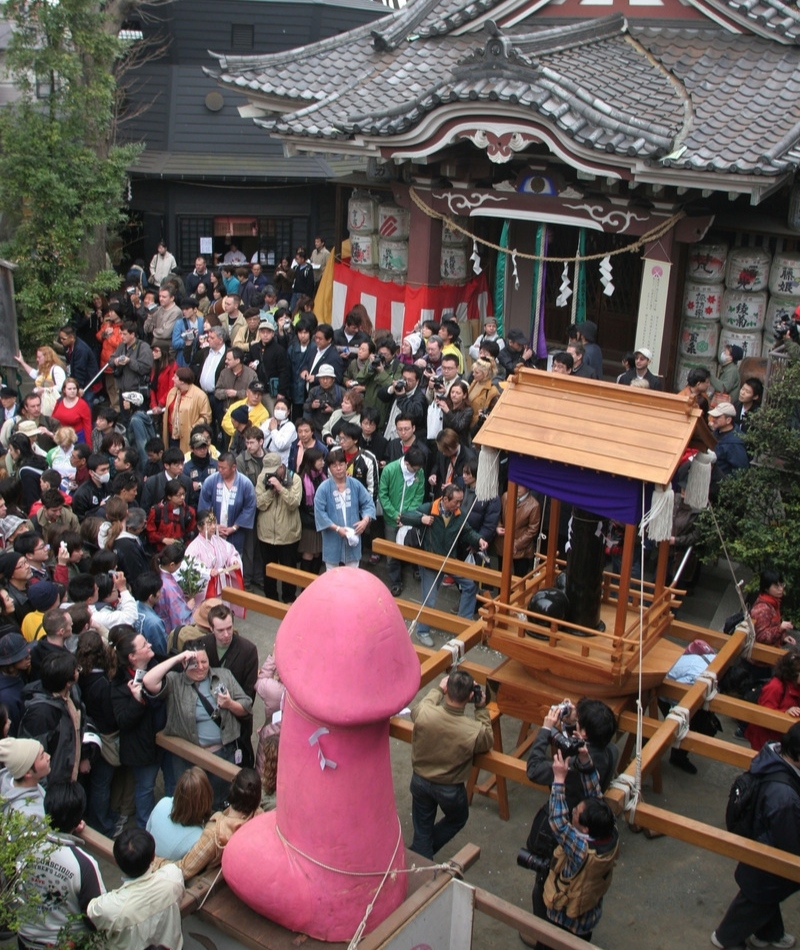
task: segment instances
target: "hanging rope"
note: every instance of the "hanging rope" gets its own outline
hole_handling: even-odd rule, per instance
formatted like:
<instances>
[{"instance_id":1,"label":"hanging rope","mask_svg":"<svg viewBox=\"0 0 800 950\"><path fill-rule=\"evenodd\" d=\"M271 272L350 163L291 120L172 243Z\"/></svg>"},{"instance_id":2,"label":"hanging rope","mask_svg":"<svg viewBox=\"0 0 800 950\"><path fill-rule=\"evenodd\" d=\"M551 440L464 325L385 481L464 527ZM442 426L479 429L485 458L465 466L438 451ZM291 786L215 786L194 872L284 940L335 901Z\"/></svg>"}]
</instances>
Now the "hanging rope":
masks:
<instances>
[{"instance_id":1,"label":"hanging rope","mask_svg":"<svg viewBox=\"0 0 800 950\"><path fill-rule=\"evenodd\" d=\"M745 626L746 634L743 656L749 660L756 641L755 629L741 590L741 584L737 578L712 505L708 503L708 510L712 519L719 538L738 597L744 618L740 626Z\"/></svg>"},{"instance_id":2,"label":"hanging rope","mask_svg":"<svg viewBox=\"0 0 800 950\"><path fill-rule=\"evenodd\" d=\"M669 233L676 224L686 216L685 211L679 211L626 247L589 255L562 257L554 257L537 254L529 254L495 244L477 236L462 226L449 215L436 211L424 202L423 202L413 186L409 190L409 194L414 204L428 216L446 222L450 228L463 234L474 241L479 240L482 245L505 255L512 254L520 259L559 263L578 261L601 260L608 257L626 253L632 253L643 248L647 244L657 240Z\"/></svg>"}]
</instances>

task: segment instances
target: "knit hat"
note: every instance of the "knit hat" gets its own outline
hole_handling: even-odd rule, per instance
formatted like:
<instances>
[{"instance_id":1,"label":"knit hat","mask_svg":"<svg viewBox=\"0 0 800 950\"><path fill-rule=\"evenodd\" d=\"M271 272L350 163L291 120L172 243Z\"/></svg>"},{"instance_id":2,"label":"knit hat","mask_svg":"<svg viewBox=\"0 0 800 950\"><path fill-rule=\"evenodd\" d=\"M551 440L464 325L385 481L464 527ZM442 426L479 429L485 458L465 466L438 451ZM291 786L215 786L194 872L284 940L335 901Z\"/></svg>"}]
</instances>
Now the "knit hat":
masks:
<instances>
[{"instance_id":1,"label":"knit hat","mask_svg":"<svg viewBox=\"0 0 800 950\"><path fill-rule=\"evenodd\" d=\"M249 410L247 406L243 405L232 410L231 417L232 421L243 424L247 424L249 421Z\"/></svg>"},{"instance_id":2,"label":"knit hat","mask_svg":"<svg viewBox=\"0 0 800 950\"><path fill-rule=\"evenodd\" d=\"M39 611L44 612L56 606L59 595L59 589L56 584L48 581L39 581L29 586L28 591L28 599L35 611Z\"/></svg>"},{"instance_id":3,"label":"knit hat","mask_svg":"<svg viewBox=\"0 0 800 950\"><path fill-rule=\"evenodd\" d=\"M24 738L10 738L0 739L0 758L14 779L21 779L33 766L37 758L43 750L43 746L37 740Z\"/></svg>"},{"instance_id":4,"label":"knit hat","mask_svg":"<svg viewBox=\"0 0 800 950\"><path fill-rule=\"evenodd\" d=\"M208 619L208 615L212 607L223 604L223 601L219 598L207 598L194 611L192 617L194 625L210 632L210 623Z\"/></svg>"},{"instance_id":5,"label":"knit hat","mask_svg":"<svg viewBox=\"0 0 800 950\"><path fill-rule=\"evenodd\" d=\"M12 551L7 551L0 554L0 578L10 579L20 560L24 559L24 555L20 553ZM22 519L15 519L21 524ZM8 517L2 521L5 522L10 519ZM7 538L11 535L6 535Z\"/></svg>"},{"instance_id":6,"label":"knit hat","mask_svg":"<svg viewBox=\"0 0 800 950\"><path fill-rule=\"evenodd\" d=\"M742 347L735 344L729 345L729 349L731 356L733 364L738 364L743 359L744 355L744 351Z\"/></svg>"},{"instance_id":7,"label":"knit hat","mask_svg":"<svg viewBox=\"0 0 800 950\"><path fill-rule=\"evenodd\" d=\"M0 637L0 666L12 665L28 657L30 653L30 647L22 635L18 633L12 632Z\"/></svg>"}]
</instances>

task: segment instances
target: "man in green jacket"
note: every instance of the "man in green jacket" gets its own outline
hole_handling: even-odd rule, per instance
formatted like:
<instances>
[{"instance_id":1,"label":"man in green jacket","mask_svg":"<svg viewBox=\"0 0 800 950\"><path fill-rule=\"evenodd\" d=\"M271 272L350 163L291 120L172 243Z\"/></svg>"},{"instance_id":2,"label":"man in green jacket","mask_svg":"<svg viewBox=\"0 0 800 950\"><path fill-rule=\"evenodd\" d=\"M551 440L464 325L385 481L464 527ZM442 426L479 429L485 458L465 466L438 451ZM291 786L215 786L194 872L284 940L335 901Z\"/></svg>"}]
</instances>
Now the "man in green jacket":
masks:
<instances>
[{"instance_id":1,"label":"man in green jacket","mask_svg":"<svg viewBox=\"0 0 800 950\"><path fill-rule=\"evenodd\" d=\"M394 542L399 529L403 524L402 515L407 512L413 512L420 507L424 499L425 488L424 455L420 448L412 446L402 457L386 465L381 474L379 488L379 500L383 510L386 540ZM390 557L386 560L392 596L399 596L403 590L402 577L402 562Z\"/></svg>"},{"instance_id":2,"label":"man in green jacket","mask_svg":"<svg viewBox=\"0 0 800 950\"><path fill-rule=\"evenodd\" d=\"M486 549L487 541L471 528L467 521L468 512L462 512L460 506L463 500L463 489L453 483L444 486L442 496L432 503L424 505L414 512L410 512L404 516L404 521L413 526L424 526L425 530L422 539L422 546L424 550L442 557L455 556L457 548L456 538L473 548ZM420 566L422 604L431 608L435 607L436 599L444 573ZM477 581L457 577L461 591L458 615L472 621L475 612L477 589ZM417 637L420 643L429 647L434 645L427 624L420 623L417 629Z\"/></svg>"}]
</instances>

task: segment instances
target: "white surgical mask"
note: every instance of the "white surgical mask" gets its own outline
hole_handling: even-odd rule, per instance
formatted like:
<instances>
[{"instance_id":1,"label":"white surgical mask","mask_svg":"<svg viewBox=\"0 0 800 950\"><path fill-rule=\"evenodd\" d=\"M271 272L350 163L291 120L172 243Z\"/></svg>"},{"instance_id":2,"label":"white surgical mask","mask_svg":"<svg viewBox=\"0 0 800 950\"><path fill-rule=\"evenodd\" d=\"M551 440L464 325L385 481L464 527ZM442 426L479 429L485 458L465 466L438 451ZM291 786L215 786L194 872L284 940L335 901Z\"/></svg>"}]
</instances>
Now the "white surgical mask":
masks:
<instances>
[{"instance_id":1,"label":"white surgical mask","mask_svg":"<svg viewBox=\"0 0 800 950\"><path fill-rule=\"evenodd\" d=\"M274 414L275 418L279 421L284 421L288 416L287 410L283 409L275 409Z\"/></svg>"},{"instance_id":2,"label":"white surgical mask","mask_svg":"<svg viewBox=\"0 0 800 950\"><path fill-rule=\"evenodd\" d=\"M726 351L720 354L720 363L726 365L731 362L732 358L730 354Z\"/></svg>"},{"instance_id":3,"label":"white surgical mask","mask_svg":"<svg viewBox=\"0 0 800 950\"><path fill-rule=\"evenodd\" d=\"M101 484L107 484L110 480L110 471L105 473L97 476L97 481Z\"/></svg>"}]
</instances>

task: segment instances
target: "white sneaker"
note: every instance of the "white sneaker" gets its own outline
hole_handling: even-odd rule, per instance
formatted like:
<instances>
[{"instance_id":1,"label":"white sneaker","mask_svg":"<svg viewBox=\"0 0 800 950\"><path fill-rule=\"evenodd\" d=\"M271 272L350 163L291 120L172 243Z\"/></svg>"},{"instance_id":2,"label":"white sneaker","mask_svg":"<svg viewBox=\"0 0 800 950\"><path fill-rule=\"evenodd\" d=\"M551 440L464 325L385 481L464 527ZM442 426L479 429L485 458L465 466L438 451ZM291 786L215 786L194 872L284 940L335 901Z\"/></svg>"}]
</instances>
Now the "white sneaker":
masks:
<instances>
[{"instance_id":1,"label":"white sneaker","mask_svg":"<svg viewBox=\"0 0 800 950\"><path fill-rule=\"evenodd\" d=\"M782 937L775 941L768 941L762 940L754 936L749 937L747 941L748 945L753 948L762 948L771 947L788 949L794 947L796 943L796 939L792 934L784 933Z\"/></svg>"},{"instance_id":2,"label":"white sneaker","mask_svg":"<svg viewBox=\"0 0 800 950\"><path fill-rule=\"evenodd\" d=\"M720 950L726 950L724 946L717 937L716 932L712 932L710 939L711 944L715 947L720 948ZM729 948L727 950L747 950L746 944L740 944Z\"/></svg>"},{"instance_id":3,"label":"white sneaker","mask_svg":"<svg viewBox=\"0 0 800 950\"><path fill-rule=\"evenodd\" d=\"M430 634L426 633L421 633L417 632L417 638L420 643L421 644L427 647L434 647L434 642Z\"/></svg>"}]
</instances>

